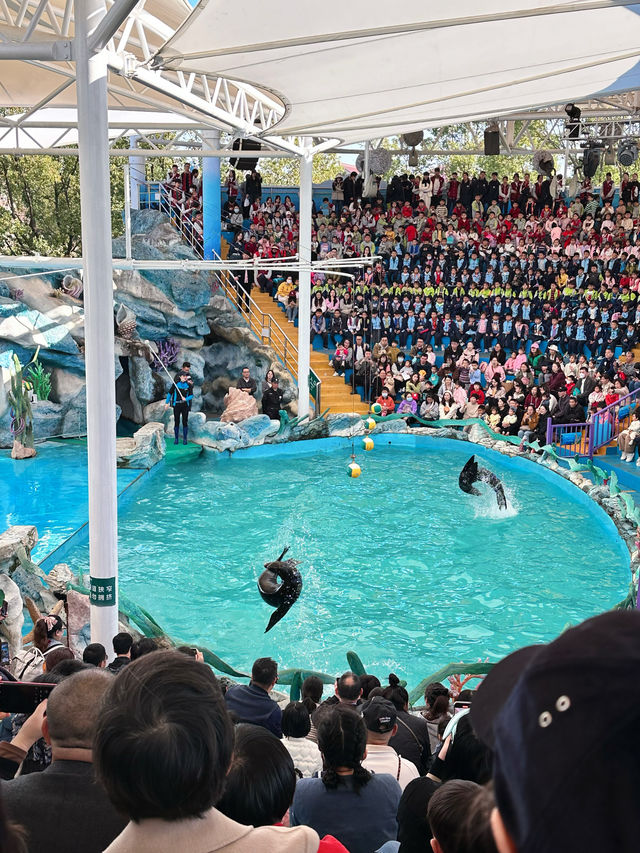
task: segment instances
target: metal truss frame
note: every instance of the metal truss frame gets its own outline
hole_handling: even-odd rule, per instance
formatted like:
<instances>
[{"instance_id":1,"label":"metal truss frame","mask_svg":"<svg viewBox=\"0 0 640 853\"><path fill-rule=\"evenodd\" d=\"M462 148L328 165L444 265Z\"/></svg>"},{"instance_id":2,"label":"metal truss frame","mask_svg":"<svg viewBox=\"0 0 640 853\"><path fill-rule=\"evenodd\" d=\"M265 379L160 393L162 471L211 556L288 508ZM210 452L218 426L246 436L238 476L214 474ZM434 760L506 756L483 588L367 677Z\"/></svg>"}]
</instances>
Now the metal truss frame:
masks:
<instances>
[{"instance_id":1,"label":"metal truss frame","mask_svg":"<svg viewBox=\"0 0 640 853\"><path fill-rule=\"evenodd\" d=\"M99 31L92 35L91 50L104 49L109 70L108 87L112 106L139 104L141 109L166 110L167 116L163 130L172 128L171 114L190 119L201 125L222 129L243 137L259 137L271 147L299 155L302 151L296 140L268 133L285 114L285 105L272 95L246 83L199 74L188 74L168 69L152 69L151 62L154 54L173 33L173 29L153 14L152 0L106 0L107 11ZM74 49L74 0L0 0L0 59L20 59L60 76L60 84L18 118L0 124L27 129L27 121L52 102L75 82ZM185 18L190 10L185 3ZM40 148L35 142L32 151Z\"/></svg>"}]
</instances>

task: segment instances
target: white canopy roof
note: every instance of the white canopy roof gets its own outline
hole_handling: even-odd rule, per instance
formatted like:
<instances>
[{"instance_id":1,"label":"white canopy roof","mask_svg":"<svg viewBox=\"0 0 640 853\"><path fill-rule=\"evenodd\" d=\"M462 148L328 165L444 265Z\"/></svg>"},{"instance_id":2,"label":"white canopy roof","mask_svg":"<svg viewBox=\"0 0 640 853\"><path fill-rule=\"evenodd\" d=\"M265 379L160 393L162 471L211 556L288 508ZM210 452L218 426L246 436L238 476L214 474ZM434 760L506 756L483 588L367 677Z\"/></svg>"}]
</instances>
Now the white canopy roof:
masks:
<instances>
[{"instance_id":1,"label":"white canopy roof","mask_svg":"<svg viewBox=\"0 0 640 853\"><path fill-rule=\"evenodd\" d=\"M203 0L155 56L155 66L242 80L281 100L286 112L271 134L333 137L347 141L359 141L425 128L507 115L520 110L640 89L640 5L621 0L488 0L479 6L476 0L458 0L448 6L432 1L410 4L392 4L378 0L352 0L346 8L343 1L237 0L232 4L219 0ZM348 12L348 21L360 23L360 30L336 31Z\"/></svg>"}]
</instances>

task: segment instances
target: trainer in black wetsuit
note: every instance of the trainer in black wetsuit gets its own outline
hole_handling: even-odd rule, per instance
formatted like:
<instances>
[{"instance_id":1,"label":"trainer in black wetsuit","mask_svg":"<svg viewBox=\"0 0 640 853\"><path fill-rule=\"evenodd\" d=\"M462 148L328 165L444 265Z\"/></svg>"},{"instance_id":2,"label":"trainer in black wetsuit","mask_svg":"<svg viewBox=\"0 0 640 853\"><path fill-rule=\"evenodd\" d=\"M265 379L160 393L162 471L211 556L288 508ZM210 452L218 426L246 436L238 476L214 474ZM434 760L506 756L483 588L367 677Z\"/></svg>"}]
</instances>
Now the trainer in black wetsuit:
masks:
<instances>
[{"instance_id":1,"label":"trainer in black wetsuit","mask_svg":"<svg viewBox=\"0 0 640 853\"><path fill-rule=\"evenodd\" d=\"M167 395L166 404L173 408L174 416L174 428L175 444L179 444L179 432L180 420L182 417L183 435L183 444L187 445L188 423L188 415L193 397L192 384L187 373L181 373L178 381L173 384Z\"/></svg>"}]
</instances>

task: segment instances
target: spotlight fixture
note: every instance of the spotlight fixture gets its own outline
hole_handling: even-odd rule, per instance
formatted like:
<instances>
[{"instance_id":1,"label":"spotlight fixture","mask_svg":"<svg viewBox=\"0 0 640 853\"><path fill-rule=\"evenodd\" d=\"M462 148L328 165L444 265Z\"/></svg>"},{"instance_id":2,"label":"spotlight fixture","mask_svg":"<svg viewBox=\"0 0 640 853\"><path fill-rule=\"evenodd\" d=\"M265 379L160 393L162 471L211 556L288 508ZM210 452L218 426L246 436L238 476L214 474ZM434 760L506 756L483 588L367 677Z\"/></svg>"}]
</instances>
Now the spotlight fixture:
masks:
<instances>
[{"instance_id":1,"label":"spotlight fixture","mask_svg":"<svg viewBox=\"0 0 640 853\"><path fill-rule=\"evenodd\" d=\"M636 139L632 138L621 139L619 143L617 153L617 159L621 166L627 168L633 165L638 156L638 144Z\"/></svg>"},{"instance_id":2,"label":"spotlight fixture","mask_svg":"<svg viewBox=\"0 0 640 853\"><path fill-rule=\"evenodd\" d=\"M571 102L566 104L565 111L568 117L567 126L569 138L574 139L579 138L580 134L580 127L581 109Z\"/></svg>"}]
</instances>

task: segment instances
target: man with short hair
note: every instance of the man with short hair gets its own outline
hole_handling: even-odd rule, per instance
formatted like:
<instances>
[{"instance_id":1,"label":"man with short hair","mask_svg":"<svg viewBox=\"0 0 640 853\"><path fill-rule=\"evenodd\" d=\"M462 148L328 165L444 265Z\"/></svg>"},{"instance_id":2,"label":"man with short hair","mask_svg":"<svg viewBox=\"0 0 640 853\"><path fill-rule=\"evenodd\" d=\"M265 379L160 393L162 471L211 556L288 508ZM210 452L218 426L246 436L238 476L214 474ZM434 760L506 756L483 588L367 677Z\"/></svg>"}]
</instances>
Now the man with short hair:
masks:
<instances>
[{"instance_id":1,"label":"man with short hair","mask_svg":"<svg viewBox=\"0 0 640 853\"><path fill-rule=\"evenodd\" d=\"M351 671L347 671L337 678L334 687L334 695L325 700L321 705L320 708L337 704L341 704L353 706L356 710L360 711L362 692L361 682L359 677Z\"/></svg>"},{"instance_id":2,"label":"man with short hair","mask_svg":"<svg viewBox=\"0 0 640 853\"><path fill-rule=\"evenodd\" d=\"M365 701L362 707L362 714L367 730L367 749L365 758L362 763L366 769L377 774L386 773L392 775L398 782L403 791L412 779L419 778L419 771L413 763L401 757L394 748L389 745L389 740L398 732L397 715L395 707L389 700L378 695Z\"/></svg>"},{"instance_id":3,"label":"man with short hair","mask_svg":"<svg viewBox=\"0 0 640 853\"><path fill-rule=\"evenodd\" d=\"M107 659L106 651L103 645L99 643L92 643L87 645L83 652L83 662L90 664L98 668L102 669L106 667Z\"/></svg>"},{"instance_id":4,"label":"man with short hair","mask_svg":"<svg viewBox=\"0 0 640 853\"><path fill-rule=\"evenodd\" d=\"M112 643L114 652L116 656L112 662L108 665L107 669L114 673L118 672L131 661L131 648L133 644L133 636L127 632L120 632L113 637Z\"/></svg>"},{"instance_id":5,"label":"man with short hair","mask_svg":"<svg viewBox=\"0 0 640 853\"><path fill-rule=\"evenodd\" d=\"M57 685L48 698L41 733L52 748L52 763L46 770L17 777L2 784L2 797L10 820L25 828L29 853L68 853L73 850L89 853L101 853L125 826L126 820L116 812L102 786L95 781L92 760L92 745L103 696L115 679L94 667L77 673Z\"/></svg>"},{"instance_id":6,"label":"man with short hair","mask_svg":"<svg viewBox=\"0 0 640 853\"><path fill-rule=\"evenodd\" d=\"M278 679L277 664L272 658L260 658L255 661L252 668L251 681L249 685L236 685L229 688L225 695L225 701L230 712L237 722L246 723L262 726L280 738L282 737L281 723L282 713L277 703L268 695L275 685Z\"/></svg>"},{"instance_id":7,"label":"man with short hair","mask_svg":"<svg viewBox=\"0 0 640 853\"><path fill-rule=\"evenodd\" d=\"M250 374L250 370L248 366L243 366L241 376L236 383L236 387L244 391L250 395L255 396L257 389L257 385L255 380Z\"/></svg>"}]
</instances>

